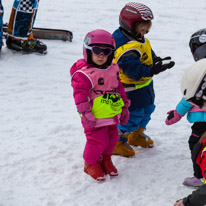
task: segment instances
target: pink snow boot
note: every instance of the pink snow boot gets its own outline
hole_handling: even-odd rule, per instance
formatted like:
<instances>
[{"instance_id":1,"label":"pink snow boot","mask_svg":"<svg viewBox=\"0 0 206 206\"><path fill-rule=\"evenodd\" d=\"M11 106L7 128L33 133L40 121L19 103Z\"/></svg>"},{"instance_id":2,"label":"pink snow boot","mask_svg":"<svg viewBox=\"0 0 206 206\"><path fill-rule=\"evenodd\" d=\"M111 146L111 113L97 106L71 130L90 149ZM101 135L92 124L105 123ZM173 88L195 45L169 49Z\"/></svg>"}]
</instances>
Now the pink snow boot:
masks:
<instances>
[{"instance_id":1,"label":"pink snow boot","mask_svg":"<svg viewBox=\"0 0 206 206\"><path fill-rule=\"evenodd\" d=\"M105 174L109 174L111 176L118 176L118 172L116 168L113 164L111 159L111 155L103 154L103 157L101 165Z\"/></svg>"},{"instance_id":2,"label":"pink snow boot","mask_svg":"<svg viewBox=\"0 0 206 206\"><path fill-rule=\"evenodd\" d=\"M85 161L84 168L84 172L91 176L93 179L100 182L105 180L104 173L101 166L99 162L96 163L96 165L91 165Z\"/></svg>"}]
</instances>

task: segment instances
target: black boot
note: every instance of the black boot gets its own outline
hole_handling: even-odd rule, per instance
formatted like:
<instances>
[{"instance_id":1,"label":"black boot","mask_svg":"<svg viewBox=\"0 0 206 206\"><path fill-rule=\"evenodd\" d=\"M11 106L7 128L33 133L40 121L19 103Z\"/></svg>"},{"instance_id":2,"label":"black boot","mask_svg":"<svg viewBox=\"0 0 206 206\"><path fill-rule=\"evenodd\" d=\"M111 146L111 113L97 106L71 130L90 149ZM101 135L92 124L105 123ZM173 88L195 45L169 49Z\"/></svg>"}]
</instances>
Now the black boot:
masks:
<instances>
[{"instance_id":1,"label":"black boot","mask_svg":"<svg viewBox=\"0 0 206 206\"><path fill-rule=\"evenodd\" d=\"M29 53L37 53L46 54L47 52L47 46L45 44L38 40L33 38L34 39L27 40L25 41L21 40L17 40L9 36L8 35L6 42L8 48L14 50L19 51L23 51Z\"/></svg>"}]
</instances>

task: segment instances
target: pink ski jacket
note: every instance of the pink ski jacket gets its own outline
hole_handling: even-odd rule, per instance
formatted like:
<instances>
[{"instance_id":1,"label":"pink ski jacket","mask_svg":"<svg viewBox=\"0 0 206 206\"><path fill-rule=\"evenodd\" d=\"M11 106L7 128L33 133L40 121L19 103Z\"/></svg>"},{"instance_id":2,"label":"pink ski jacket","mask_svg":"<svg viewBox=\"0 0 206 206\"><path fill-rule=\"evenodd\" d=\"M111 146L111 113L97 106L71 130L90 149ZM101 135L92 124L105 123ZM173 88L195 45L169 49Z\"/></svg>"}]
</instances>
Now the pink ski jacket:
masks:
<instances>
[{"instance_id":1,"label":"pink ski jacket","mask_svg":"<svg viewBox=\"0 0 206 206\"><path fill-rule=\"evenodd\" d=\"M128 101L125 93L124 88L118 77L119 69L118 65L113 63L108 68L104 69L95 68L94 66L86 64L85 59L80 59L72 66L70 71L71 77L71 84L73 88L73 93L75 104L78 105L82 103L88 102L91 104L91 108L93 107L94 99L101 95L105 93L114 94L118 94L124 102L124 107L129 107L129 101ZM121 114L116 114L118 115L108 118L96 118L96 127L106 126L107 125L118 124Z\"/></svg>"}]
</instances>

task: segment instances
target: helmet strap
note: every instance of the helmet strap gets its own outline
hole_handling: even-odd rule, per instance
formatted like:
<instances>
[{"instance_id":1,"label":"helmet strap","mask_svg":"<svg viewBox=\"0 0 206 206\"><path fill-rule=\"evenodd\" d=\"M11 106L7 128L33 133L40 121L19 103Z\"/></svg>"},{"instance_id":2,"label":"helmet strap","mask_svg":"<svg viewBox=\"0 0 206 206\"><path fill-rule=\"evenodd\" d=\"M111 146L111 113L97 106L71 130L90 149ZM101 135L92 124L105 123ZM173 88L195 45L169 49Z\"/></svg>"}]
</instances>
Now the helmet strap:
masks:
<instances>
[{"instance_id":1,"label":"helmet strap","mask_svg":"<svg viewBox=\"0 0 206 206\"><path fill-rule=\"evenodd\" d=\"M135 38L136 39L142 39L144 37L140 34L142 33L136 33L133 35Z\"/></svg>"},{"instance_id":2,"label":"helmet strap","mask_svg":"<svg viewBox=\"0 0 206 206\"><path fill-rule=\"evenodd\" d=\"M202 108L204 104L206 101L206 75L205 75L200 84L194 96L195 97L190 98L189 101L190 101L201 108Z\"/></svg>"}]
</instances>

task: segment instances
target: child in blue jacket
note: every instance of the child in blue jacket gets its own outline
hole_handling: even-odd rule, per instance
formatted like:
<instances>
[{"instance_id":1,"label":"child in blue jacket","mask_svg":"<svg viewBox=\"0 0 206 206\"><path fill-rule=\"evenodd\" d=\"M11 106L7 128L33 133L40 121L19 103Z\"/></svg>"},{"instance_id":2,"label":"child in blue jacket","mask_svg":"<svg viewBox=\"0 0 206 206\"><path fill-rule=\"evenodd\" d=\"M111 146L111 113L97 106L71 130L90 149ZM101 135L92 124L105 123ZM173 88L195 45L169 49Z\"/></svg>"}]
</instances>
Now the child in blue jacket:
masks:
<instances>
[{"instance_id":1,"label":"child in blue jacket","mask_svg":"<svg viewBox=\"0 0 206 206\"><path fill-rule=\"evenodd\" d=\"M153 140L144 133L147 125L155 108L154 101L155 96L152 77L174 66L174 63L170 57L162 58L156 56L151 47L150 42L144 35L150 30L152 24L153 14L150 8L140 3L130 2L124 6L120 13L119 21L120 23L120 28L113 33L116 45L116 52L114 62L118 64L120 68L120 72L119 76L127 94L127 98L131 100L131 104L129 108L130 116L128 123L124 125L118 125L120 137L112 154L129 157L134 155L135 153L133 149L130 145L134 146L151 147L153 146Z\"/></svg>"}]
</instances>

